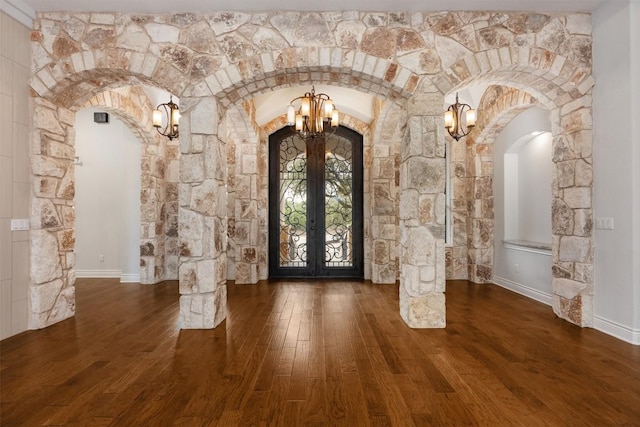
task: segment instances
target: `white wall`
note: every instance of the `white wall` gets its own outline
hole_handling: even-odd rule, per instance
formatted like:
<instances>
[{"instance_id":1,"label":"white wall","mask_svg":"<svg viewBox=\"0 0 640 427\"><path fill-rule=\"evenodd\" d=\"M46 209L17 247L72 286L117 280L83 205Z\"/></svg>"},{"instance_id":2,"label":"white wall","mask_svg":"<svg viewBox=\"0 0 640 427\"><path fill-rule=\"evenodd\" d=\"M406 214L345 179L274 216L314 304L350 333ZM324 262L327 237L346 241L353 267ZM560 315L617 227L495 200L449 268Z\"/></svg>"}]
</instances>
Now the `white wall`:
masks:
<instances>
[{"instance_id":1,"label":"white wall","mask_svg":"<svg viewBox=\"0 0 640 427\"><path fill-rule=\"evenodd\" d=\"M29 231L11 231L11 219L26 219L30 218L31 170L29 158L29 135L31 116L29 105L30 29L3 12L0 12L0 127L3 133L0 139L0 340L27 330L30 242Z\"/></svg>"},{"instance_id":2,"label":"white wall","mask_svg":"<svg viewBox=\"0 0 640 427\"><path fill-rule=\"evenodd\" d=\"M552 260L549 252L532 248L504 244L506 227L509 239L528 240L541 243L550 243L552 239L550 202L551 198L551 179L552 169L549 137L541 135L531 140L531 131L550 131L549 113L537 107L533 107L520 114L510 122L496 139L494 150L494 179L493 183L494 197L494 283L547 304L551 304ZM511 200L518 200L505 206L505 186L508 191L512 191ZM504 158L505 153L514 158L507 166L506 173ZM525 173L532 174L536 177L532 179L525 178ZM514 173L518 173L521 179L514 179ZM513 215L519 215L519 221L512 219ZM505 207L509 215L505 217ZM544 218L532 219L537 216Z\"/></svg>"},{"instance_id":3,"label":"white wall","mask_svg":"<svg viewBox=\"0 0 640 427\"><path fill-rule=\"evenodd\" d=\"M503 157L504 167L504 176L509 177L504 182L504 222L505 238L511 240L523 240L551 245L551 217L552 151L552 137L550 132L543 132L534 136L527 132L515 141L504 140L508 147ZM520 127L523 120L514 121L514 125ZM527 120L532 113L528 113L524 116ZM540 115L545 120L547 112ZM534 121L531 125L540 125ZM520 133L520 129L514 131Z\"/></svg>"},{"instance_id":4,"label":"white wall","mask_svg":"<svg viewBox=\"0 0 640 427\"><path fill-rule=\"evenodd\" d=\"M638 114L640 110L639 76L640 36L637 28L640 18L638 1L607 2L593 13L594 55L594 138L593 142L594 172L594 209L596 218L614 218L614 230L595 230L595 286L594 327L628 341L640 344L640 220L640 170Z\"/></svg>"},{"instance_id":5,"label":"white wall","mask_svg":"<svg viewBox=\"0 0 640 427\"><path fill-rule=\"evenodd\" d=\"M76 272L78 277L120 277L122 281L139 281L141 147L139 142L129 129L113 115L109 114L109 124L98 124L93 122L93 112L104 110L88 108L76 113L76 153L79 157L79 163L76 167L76 187L75 200L76 222Z\"/></svg>"},{"instance_id":6,"label":"white wall","mask_svg":"<svg viewBox=\"0 0 640 427\"><path fill-rule=\"evenodd\" d=\"M518 181L519 225L519 239L550 244L552 240L551 231L551 217L552 149L551 145L552 137L548 131L537 136L533 136L529 140L530 133L526 136L527 140L519 151L518 159L519 163L518 169L519 177Z\"/></svg>"},{"instance_id":7,"label":"white wall","mask_svg":"<svg viewBox=\"0 0 640 427\"><path fill-rule=\"evenodd\" d=\"M632 142L632 187L632 215L633 221L632 225L633 231L631 235L633 251L632 276L632 282L634 289L633 305L634 309L634 321L632 327L636 332L634 342L640 344L639 330L640 332L640 120L632 120L631 128ZM635 94L631 101L631 117L640 118L640 26L640 1L636 0L630 4L629 20L631 28L631 45L630 52L636 52L631 57L631 71L630 93Z\"/></svg>"}]
</instances>

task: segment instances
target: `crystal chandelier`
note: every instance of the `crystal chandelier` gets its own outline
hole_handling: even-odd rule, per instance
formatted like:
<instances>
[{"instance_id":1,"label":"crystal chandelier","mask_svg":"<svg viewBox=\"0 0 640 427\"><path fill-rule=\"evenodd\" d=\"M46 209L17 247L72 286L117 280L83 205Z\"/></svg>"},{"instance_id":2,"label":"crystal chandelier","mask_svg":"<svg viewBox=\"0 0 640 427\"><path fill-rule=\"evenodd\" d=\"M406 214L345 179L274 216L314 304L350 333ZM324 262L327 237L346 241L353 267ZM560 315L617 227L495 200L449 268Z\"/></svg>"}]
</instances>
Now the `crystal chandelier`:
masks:
<instances>
[{"instance_id":1,"label":"crystal chandelier","mask_svg":"<svg viewBox=\"0 0 640 427\"><path fill-rule=\"evenodd\" d=\"M304 139L311 138L315 138L321 135L334 132L339 125L339 115L334 103L327 94L322 93L316 94L313 86L311 92L307 92L302 96L293 99L287 107L287 125L294 126L300 137Z\"/></svg>"}]
</instances>

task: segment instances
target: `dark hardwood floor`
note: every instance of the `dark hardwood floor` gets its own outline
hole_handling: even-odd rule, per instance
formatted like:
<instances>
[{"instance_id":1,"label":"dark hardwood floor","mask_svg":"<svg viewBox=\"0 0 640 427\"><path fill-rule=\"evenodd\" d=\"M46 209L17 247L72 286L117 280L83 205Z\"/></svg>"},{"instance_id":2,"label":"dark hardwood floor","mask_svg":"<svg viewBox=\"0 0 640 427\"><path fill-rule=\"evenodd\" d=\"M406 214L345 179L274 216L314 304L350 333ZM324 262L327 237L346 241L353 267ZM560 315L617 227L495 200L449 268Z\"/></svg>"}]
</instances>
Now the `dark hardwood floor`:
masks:
<instances>
[{"instance_id":1,"label":"dark hardwood floor","mask_svg":"<svg viewBox=\"0 0 640 427\"><path fill-rule=\"evenodd\" d=\"M640 426L640 348L622 342L591 329L581 329L556 318L550 308L492 285L476 285L461 281L447 283L447 328L443 330L414 330L407 328L399 316L397 287L349 281L272 282L251 286L230 285L228 295L229 318L215 330L177 330L178 292L176 281L150 286L117 283L106 279L79 279L77 285L77 317L40 331L29 331L1 342L1 426L75 425L82 426L456 426L472 425L495 426Z\"/></svg>"}]
</instances>

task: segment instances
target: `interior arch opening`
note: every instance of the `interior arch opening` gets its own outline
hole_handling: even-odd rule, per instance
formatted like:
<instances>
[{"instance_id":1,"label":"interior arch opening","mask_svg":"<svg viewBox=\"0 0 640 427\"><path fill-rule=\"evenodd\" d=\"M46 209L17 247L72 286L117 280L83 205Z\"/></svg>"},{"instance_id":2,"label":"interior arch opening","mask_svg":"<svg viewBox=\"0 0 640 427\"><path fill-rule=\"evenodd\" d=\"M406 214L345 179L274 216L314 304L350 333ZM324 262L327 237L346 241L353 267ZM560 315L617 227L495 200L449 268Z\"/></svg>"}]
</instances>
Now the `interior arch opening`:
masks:
<instances>
[{"instance_id":1,"label":"interior arch opening","mask_svg":"<svg viewBox=\"0 0 640 427\"><path fill-rule=\"evenodd\" d=\"M552 286L552 188L553 172L551 127L549 117L549 112L538 107L532 107L517 115L500 133L495 140L494 153L494 211L495 215L494 240L495 255L494 274L494 281L498 284L542 302L551 304Z\"/></svg>"}]
</instances>

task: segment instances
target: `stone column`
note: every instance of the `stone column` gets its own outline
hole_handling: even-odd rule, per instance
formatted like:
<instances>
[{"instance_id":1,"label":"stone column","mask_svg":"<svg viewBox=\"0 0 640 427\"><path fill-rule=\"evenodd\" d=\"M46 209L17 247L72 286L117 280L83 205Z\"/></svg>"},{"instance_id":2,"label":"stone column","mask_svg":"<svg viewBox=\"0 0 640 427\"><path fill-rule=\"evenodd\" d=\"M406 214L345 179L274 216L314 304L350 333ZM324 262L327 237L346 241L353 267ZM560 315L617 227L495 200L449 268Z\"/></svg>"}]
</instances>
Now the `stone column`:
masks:
<instances>
[{"instance_id":1,"label":"stone column","mask_svg":"<svg viewBox=\"0 0 640 427\"><path fill-rule=\"evenodd\" d=\"M178 141L174 140L166 142L165 152L166 170L166 191L164 209L162 210L164 223L165 256L164 271L164 280L178 280L179 241L178 236L178 218L179 206L178 197L179 175L179 164L180 154Z\"/></svg>"},{"instance_id":2,"label":"stone column","mask_svg":"<svg viewBox=\"0 0 640 427\"><path fill-rule=\"evenodd\" d=\"M236 144L235 157L235 195L234 212L229 213L235 220L234 232L235 250L235 284L254 284L258 282L258 255L260 251L259 231L258 196L258 176L258 146L257 137L240 141Z\"/></svg>"},{"instance_id":3,"label":"stone column","mask_svg":"<svg viewBox=\"0 0 640 427\"><path fill-rule=\"evenodd\" d=\"M180 246L179 274L180 288L180 327L184 329L214 328L226 318L226 239L227 231L226 150L223 138L226 133L217 103L213 97L200 98L181 98L180 147L180 168L178 230Z\"/></svg>"},{"instance_id":4,"label":"stone column","mask_svg":"<svg viewBox=\"0 0 640 427\"><path fill-rule=\"evenodd\" d=\"M74 250L75 241L74 230L75 216L73 208L75 185L74 177L75 133L73 127L75 116L74 112L56 106L41 98L34 98L34 127L32 147L33 196L31 210L31 250L29 298L29 329L40 329L75 315L75 273L73 269L75 263Z\"/></svg>"},{"instance_id":5,"label":"stone column","mask_svg":"<svg viewBox=\"0 0 640 427\"><path fill-rule=\"evenodd\" d=\"M441 109L444 104L442 95L437 93L416 96L409 103L410 116L404 142L401 151L400 180L400 218L401 272L399 297L401 316L411 328L445 328L445 253L444 249L445 229L445 192L446 177L445 150Z\"/></svg>"},{"instance_id":6,"label":"stone column","mask_svg":"<svg viewBox=\"0 0 640 427\"><path fill-rule=\"evenodd\" d=\"M553 111L553 159L554 163L552 191L553 271L553 309L558 316L580 326L593 326L593 222L592 199L593 174L592 159L592 117L590 96L583 96Z\"/></svg>"},{"instance_id":7,"label":"stone column","mask_svg":"<svg viewBox=\"0 0 640 427\"><path fill-rule=\"evenodd\" d=\"M467 157L469 161L467 168L471 178L471 190L469 207L468 230L468 279L475 283L490 283L493 276L493 256L494 250L493 246L494 224L493 197L493 144L481 143L476 143L471 134L467 139L468 152Z\"/></svg>"},{"instance_id":8,"label":"stone column","mask_svg":"<svg viewBox=\"0 0 640 427\"><path fill-rule=\"evenodd\" d=\"M140 283L145 284L155 284L167 279L165 272L165 219L167 187L166 174L165 148L168 140L159 134L156 138L157 143L143 145L141 169L141 192L140 196L141 210L140 274Z\"/></svg>"},{"instance_id":9,"label":"stone column","mask_svg":"<svg viewBox=\"0 0 640 427\"><path fill-rule=\"evenodd\" d=\"M472 175L468 170L473 169L474 162L468 159L468 150L465 138L457 141L449 137L449 148L452 197L451 204L452 239L451 246L446 249L447 279L465 280L469 279L469 243L467 225L470 219L468 202L471 197Z\"/></svg>"},{"instance_id":10,"label":"stone column","mask_svg":"<svg viewBox=\"0 0 640 427\"><path fill-rule=\"evenodd\" d=\"M396 160L391 143L384 141L377 141L372 150L371 168L365 168L365 176L368 172L372 183L371 216L372 262L372 269L371 280L375 283L395 283L397 279L396 237L397 211L397 205Z\"/></svg>"}]
</instances>

